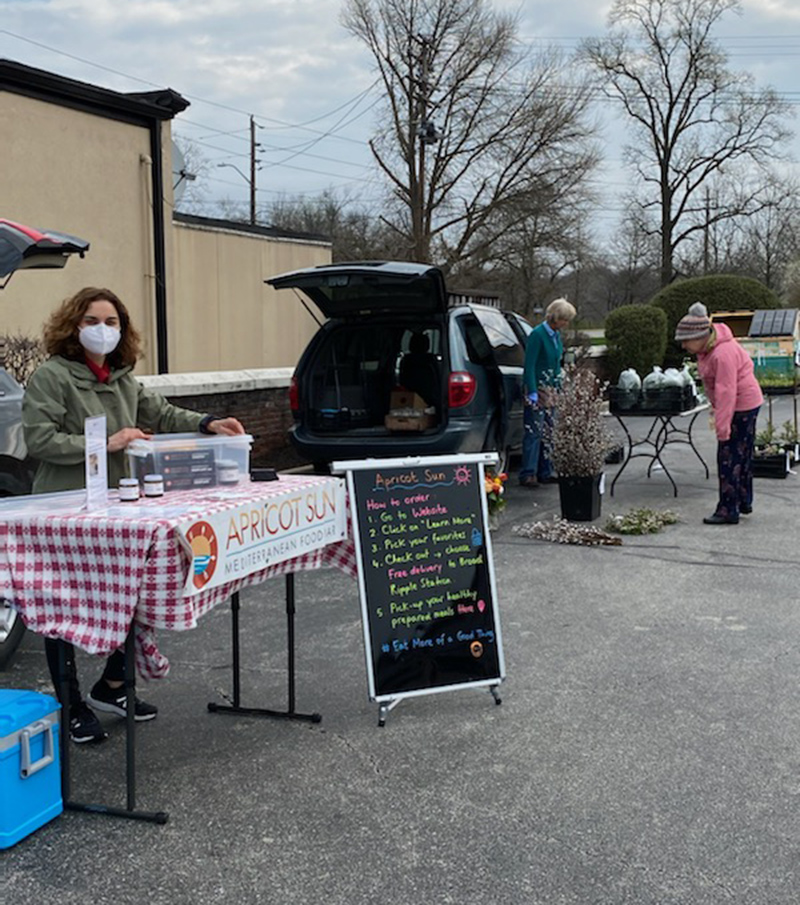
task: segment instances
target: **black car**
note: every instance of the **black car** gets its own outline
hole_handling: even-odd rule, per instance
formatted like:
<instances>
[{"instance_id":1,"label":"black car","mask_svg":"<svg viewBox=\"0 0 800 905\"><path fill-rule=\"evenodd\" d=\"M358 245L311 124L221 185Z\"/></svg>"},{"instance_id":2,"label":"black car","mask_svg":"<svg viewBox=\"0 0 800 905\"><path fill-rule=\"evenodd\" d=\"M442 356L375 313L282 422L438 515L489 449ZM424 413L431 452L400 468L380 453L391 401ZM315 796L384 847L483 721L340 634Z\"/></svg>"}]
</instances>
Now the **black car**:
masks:
<instances>
[{"instance_id":1,"label":"black car","mask_svg":"<svg viewBox=\"0 0 800 905\"><path fill-rule=\"evenodd\" d=\"M325 264L276 276L265 281L277 289L293 288L305 294L327 318L302 355L291 383L290 398L295 421L290 438L300 454L320 468L337 459L414 456L495 450L500 453L500 466L505 469L510 453L521 449L523 430L522 382L525 340L532 327L520 316L488 305L472 303L452 304L441 270L429 265L395 262ZM407 419L409 412L395 408L410 395L424 410Z\"/></svg>"}]
</instances>

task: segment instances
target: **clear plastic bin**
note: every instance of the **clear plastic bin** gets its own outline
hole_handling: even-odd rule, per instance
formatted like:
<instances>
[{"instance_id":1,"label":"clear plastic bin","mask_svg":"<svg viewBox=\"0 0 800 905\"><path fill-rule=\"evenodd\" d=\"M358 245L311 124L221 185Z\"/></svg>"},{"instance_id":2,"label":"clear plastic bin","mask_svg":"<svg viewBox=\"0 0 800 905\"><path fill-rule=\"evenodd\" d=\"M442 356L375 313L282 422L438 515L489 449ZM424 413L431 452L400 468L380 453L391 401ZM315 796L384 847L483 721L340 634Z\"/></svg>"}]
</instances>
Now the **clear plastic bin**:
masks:
<instances>
[{"instance_id":1,"label":"clear plastic bin","mask_svg":"<svg viewBox=\"0 0 800 905\"><path fill-rule=\"evenodd\" d=\"M250 455L253 439L251 435L224 436L189 433L158 434L147 440L134 440L126 447L129 474L143 483L145 474L159 474L163 476L165 491L174 490L230 485L249 480Z\"/></svg>"}]
</instances>

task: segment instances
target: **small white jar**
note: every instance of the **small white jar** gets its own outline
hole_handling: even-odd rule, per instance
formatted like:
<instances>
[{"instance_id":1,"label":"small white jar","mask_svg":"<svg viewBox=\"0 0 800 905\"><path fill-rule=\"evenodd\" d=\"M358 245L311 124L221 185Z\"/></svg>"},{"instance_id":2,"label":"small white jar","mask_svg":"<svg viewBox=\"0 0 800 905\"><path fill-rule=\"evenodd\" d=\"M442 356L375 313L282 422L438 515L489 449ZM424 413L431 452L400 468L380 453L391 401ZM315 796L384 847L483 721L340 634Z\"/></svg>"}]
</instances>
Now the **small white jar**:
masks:
<instances>
[{"instance_id":1,"label":"small white jar","mask_svg":"<svg viewBox=\"0 0 800 905\"><path fill-rule=\"evenodd\" d=\"M164 484L164 477L160 474L147 474L144 478L144 493L147 498L163 496L165 491Z\"/></svg>"},{"instance_id":2,"label":"small white jar","mask_svg":"<svg viewBox=\"0 0 800 905\"><path fill-rule=\"evenodd\" d=\"M118 485L120 502L127 502L138 501L140 498L140 490L138 480L134 478L121 478Z\"/></svg>"},{"instance_id":3,"label":"small white jar","mask_svg":"<svg viewBox=\"0 0 800 905\"><path fill-rule=\"evenodd\" d=\"M218 460L216 464L217 476L218 484L227 485L237 484L240 479L240 475L238 463L234 460Z\"/></svg>"}]
</instances>

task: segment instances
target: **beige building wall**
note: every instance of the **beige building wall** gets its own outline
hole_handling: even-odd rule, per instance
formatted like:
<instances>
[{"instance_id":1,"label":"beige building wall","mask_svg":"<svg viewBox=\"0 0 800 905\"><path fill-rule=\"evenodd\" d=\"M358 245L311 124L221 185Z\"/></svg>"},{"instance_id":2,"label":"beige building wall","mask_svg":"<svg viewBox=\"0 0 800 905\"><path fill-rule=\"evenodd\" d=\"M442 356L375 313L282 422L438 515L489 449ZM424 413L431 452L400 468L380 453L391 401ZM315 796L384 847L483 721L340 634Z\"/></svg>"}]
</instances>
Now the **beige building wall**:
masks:
<instances>
[{"instance_id":1,"label":"beige building wall","mask_svg":"<svg viewBox=\"0 0 800 905\"><path fill-rule=\"evenodd\" d=\"M43 322L60 301L87 285L109 286L126 302L135 323L146 333L153 329L152 204L151 170L149 165L150 139L148 129L6 91L0 94L0 132L4 164L0 169L0 216L33 226L56 229L89 240L92 246L84 259L72 257L63 270L17 272L0 293L0 333L40 335Z\"/></svg>"},{"instance_id":2,"label":"beige building wall","mask_svg":"<svg viewBox=\"0 0 800 905\"><path fill-rule=\"evenodd\" d=\"M175 276L170 313L170 371L184 372L273 367L293 367L318 326L296 297L286 292L278 293L263 282L269 277L289 270L331 262L330 243L249 234L222 227L175 222L173 226Z\"/></svg>"}]
</instances>

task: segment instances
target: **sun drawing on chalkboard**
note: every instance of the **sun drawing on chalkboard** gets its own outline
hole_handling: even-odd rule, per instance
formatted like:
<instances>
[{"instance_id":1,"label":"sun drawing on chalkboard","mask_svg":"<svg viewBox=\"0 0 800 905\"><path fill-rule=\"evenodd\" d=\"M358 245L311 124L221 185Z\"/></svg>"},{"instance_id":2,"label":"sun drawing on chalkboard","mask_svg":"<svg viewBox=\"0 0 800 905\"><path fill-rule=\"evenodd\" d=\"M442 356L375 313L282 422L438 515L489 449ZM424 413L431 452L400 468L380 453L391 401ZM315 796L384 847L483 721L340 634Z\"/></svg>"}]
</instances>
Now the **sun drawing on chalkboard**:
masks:
<instances>
[{"instance_id":1,"label":"sun drawing on chalkboard","mask_svg":"<svg viewBox=\"0 0 800 905\"><path fill-rule=\"evenodd\" d=\"M454 478L456 483L460 485L468 485L471 481L471 472L468 466L462 466L457 466L454 471Z\"/></svg>"}]
</instances>

